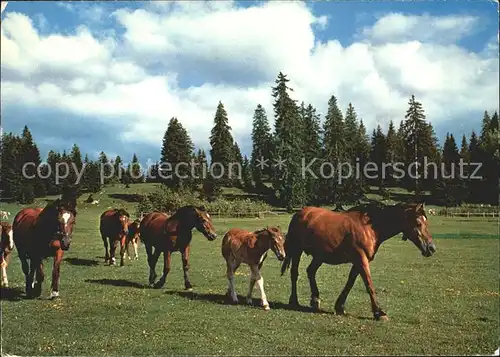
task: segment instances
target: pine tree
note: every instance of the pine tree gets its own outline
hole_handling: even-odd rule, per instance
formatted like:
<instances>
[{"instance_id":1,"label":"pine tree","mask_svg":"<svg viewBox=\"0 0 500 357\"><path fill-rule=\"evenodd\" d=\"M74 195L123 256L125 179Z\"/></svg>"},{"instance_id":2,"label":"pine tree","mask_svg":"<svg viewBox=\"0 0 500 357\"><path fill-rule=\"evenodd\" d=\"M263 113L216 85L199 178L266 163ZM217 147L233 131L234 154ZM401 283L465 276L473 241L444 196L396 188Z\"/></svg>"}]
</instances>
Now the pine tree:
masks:
<instances>
[{"instance_id":1,"label":"pine tree","mask_svg":"<svg viewBox=\"0 0 500 357\"><path fill-rule=\"evenodd\" d=\"M409 106L402 127L405 157L405 162L407 166L413 163L420 163L421 167L425 156L432 161L437 161L438 157L437 148L437 140L432 125L426 122L426 117L421 103L417 101L413 94L408 102ZM417 196L420 195L421 190L425 188L432 189L431 187L435 182L435 178L432 172L428 173L427 179L423 181L421 177L425 172L418 166L411 170L412 174L416 176L415 180L407 176L405 181L408 188L414 189Z\"/></svg>"},{"instance_id":2,"label":"pine tree","mask_svg":"<svg viewBox=\"0 0 500 357\"><path fill-rule=\"evenodd\" d=\"M80 186L81 182L77 183L78 178L78 174L81 173L81 172L83 165L81 154L81 152L79 148L76 144L74 144L70 153L68 163L69 161L70 166L69 167L70 171L69 180L70 184Z\"/></svg>"},{"instance_id":3,"label":"pine tree","mask_svg":"<svg viewBox=\"0 0 500 357\"><path fill-rule=\"evenodd\" d=\"M143 175L140 163L136 154L134 152L132 160L128 167L127 171L129 172L130 178L130 182L133 183L142 183L144 180L144 175Z\"/></svg>"},{"instance_id":4,"label":"pine tree","mask_svg":"<svg viewBox=\"0 0 500 357\"><path fill-rule=\"evenodd\" d=\"M387 161L388 153L388 141L384 134L379 124L375 130L374 128L372 135L371 142L370 161L377 165L377 178L373 182L379 186L379 190L382 191L384 186L383 168L383 164ZM372 176L371 172L369 176ZM394 128L391 129L394 130Z\"/></svg>"},{"instance_id":5,"label":"pine tree","mask_svg":"<svg viewBox=\"0 0 500 357\"><path fill-rule=\"evenodd\" d=\"M253 186L252 177L252 171L251 173L250 163L246 155L245 156L243 160L242 172L243 178L243 185L244 189L248 192L252 192L254 188Z\"/></svg>"},{"instance_id":6,"label":"pine tree","mask_svg":"<svg viewBox=\"0 0 500 357\"><path fill-rule=\"evenodd\" d=\"M111 168L109 164L109 160L106 154L102 151L101 151L98 159L97 164L99 167L99 172L103 172L103 184L106 185L110 183L111 179Z\"/></svg>"},{"instance_id":7,"label":"pine tree","mask_svg":"<svg viewBox=\"0 0 500 357\"><path fill-rule=\"evenodd\" d=\"M290 98L288 92L293 90L287 86L289 79L280 71L275 82L276 86L272 88L272 95L275 99L274 104L275 121L274 144L274 152L273 159L278 160L282 167L276 167L274 174L274 187L279 196L278 201L290 211L295 207L303 205L306 199L305 185L304 180L301 176L301 159L303 155L302 131L303 129L299 116L298 109L295 101Z\"/></svg>"},{"instance_id":8,"label":"pine tree","mask_svg":"<svg viewBox=\"0 0 500 357\"><path fill-rule=\"evenodd\" d=\"M498 174L500 170L499 131L499 123L497 111L490 117L486 111L483 118L480 140L479 139L479 144L481 156L481 162L483 166L484 177L480 192L480 198L482 202L493 204L498 204L500 199L499 195Z\"/></svg>"},{"instance_id":9,"label":"pine tree","mask_svg":"<svg viewBox=\"0 0 500 357\"><path fill-rule=\"evenodd\" d=\"M188 134L187 130L181 124L176 117L172 117L169 122L168 126L163 139L163 144L161 152L161 162L170 164L172 169L170 172L166 172L163 176L168 178L164 179L164 183L171 188L176 189L191 188L193 183L190 167L185 165L190 163L194 147L191 139Z\"/></svg>"},{"instance_id":10,"label":"pine tree","mask_svg":"<svg viewBox=\"0 0 500 357\"><path fill-rule=\"evenodd\" d=\"M211 148L210 152L213 177L214 192L219 192L219 190L214 188L217 186L230 185L229 165L234 158L234 143L233 138L230 132L231 128L228 123L228 118L227 113L222 103L220 100L214 117L214 126L211 131L210 142ZM218 179L219 175L222 178Z\"/></svg>"},{"instance_id":11,"label":"pine tree","mask_svg":"<svg viewBox=\"0 0 500 357\"><path fill-rule=\"evenodd\" d=\"M348 178L344 179L342 184L343 200L349 202L355 202L362 196L362 191L360 185L360 180L357 180L355 173L357 162L361 159L359 150L362 142L360 132L360 126L358 122L357 114L351 102L349 103L345 117L345 129L344 133L345 137L350 139L346 141L345 149L346 151L346 161L351 165L352 171ZM344 178L348 173L345 167L342 167L342 172Z\"/></svg>"},{"instance_id":12,"label":"pine tree","mask_svg":"<svg viewBox=\"0 0 500 357\"><path fill-rule=\"evenodd\" d=\"M22 164L21 168L26 164L26 168L22 171L21 192L18 201L23 204L29 204L33 202L35 197L45 195L45 188L43 183L37 173L37 167L40 165L41 161L39 150L34 142L32 135L27 126L24 126L21 138L21 148Z\"/></svg>"},{"instance_id":13,"label":"pine tree","mask_svg":"<svg viewBox=\"0 0 500 357\"><path fill-rule=\"evenodd\" d=\"M323 161L333 166L333 172L329 172L326 168L324 173L328 178L322 180L321 187L321 194L324 198L323 203L341 203L342 199L342 192L338 182L338 174L337 169L340 162L346 161L346 143L345 126L342 112L338 106L336 97L332 95L328 102L328 109L323 128Z\"/></svg>"},{"instance_id":14,"label":"pine tree","mask_svg":"<svg viewBox=\"0 0 500 357\"><path fill-rule=\"evenodd\" d=\"M1 196L3 200L10 201L17 201L21 194L22 176L20 169L22 161L21 149L22 143L19 137L10 133L6 134L4 133L2 137L1 150L1 168L0 172L1 178L2 192Z\"/></svg>"},{"instance_id":15,"label":"pine tree","mask_svg":"<svg viewBox=\"0 0 500 357\"><path fill-rule=\"evenodd\" d=\"M363 189L365 185L364 178L364 168L369 159L370 151L370 141L368 135L367 137L366 129L361 118L358 131L357 140L357 154L359 159L360 173L359 177L360 177L358 184L359 190L361 190L360 195L361 197Z\"/></svg>"},{"instance_id":16,"label":"pine tree","mask_svg":"<svg viewBox=\"0 0 500 357\"><path fill-rule=\"evenodd\" d=\"M198 149L197 153L196 153L194 161L196 165L195 164L194 174L195 172L194 179L194 183L197 187L198 186L203 184L204 174L207 170L207 158L204 150L202 149Z\"/></svg>"},{"instance_id":17,"label":"pine tree","mask_svg":"<svg viewBox=\"0 0 500 357\"><path fill-rule=\"evenodd\" d=\"M252 134L252 150L251 161L252 175L255 182L256 188L261 194L265 189L263 182L266 179L270 179L272 174L271 158L272 144L272 137L271 130L265 110L259 103L254 111ZM267 166L261 167L262 160L269 160Z\"/></svg>"},{"instance_id":18,"label":"pine tree","mask_svg":"<svg viewBox=\"0 0 500 357\"><path fill-rule=\"evenodd\" d=\"M124 174L123 161L119 155L117 155L114 161L114 176L117 178L118 182L122 183Z\"/></svg>"},{"instance_id":19,"label":"pine tree","mask_svg":"<svg viewBox=\"0 0 500 357\"><path fill-rule=\"evenodd\" d=\"M231 168L232 174L232 185L236 187L242 188L243 186L242 179L243 181L243 159L240 148L239 147L236 141L234 141L233 150L233 156Z\"/></svg>"},{"instance_id":20,"label":"pine tree","mask_svg":"<svg viewBox=\"0 0 500 357\"><path fill-rule=\"evenodd\" d=\"M310 103L306 108L302 102L300 113L301 111L301 117L303 129L303 142L304 146L303 149L306 167L312 160L318 160L322 155L322 149L320 119L318 113L317 115L316 110ZM320 186L317 181L319 181L311 175L306 175L305 180L306 182L307 204L314 204L318 203L321 196ZM315 161L310 167L314 173L319 173L320 161Z\"/></svg>"},{"instance_id":21,"label":"pine tree","mask_svg":"<svg viewBox=\"0 0 500 357\"><path fill-rule=\"evenodd\" d=\"M460 204L463 199L463 195L464 193L460 184L459 173L459 167L460 155L453 135L448 133L447 133L443 149L442 160L445 176L440 181L441 187L445 189L443 193L447 205L453 205Z\"/></svg>"}]
</instances>

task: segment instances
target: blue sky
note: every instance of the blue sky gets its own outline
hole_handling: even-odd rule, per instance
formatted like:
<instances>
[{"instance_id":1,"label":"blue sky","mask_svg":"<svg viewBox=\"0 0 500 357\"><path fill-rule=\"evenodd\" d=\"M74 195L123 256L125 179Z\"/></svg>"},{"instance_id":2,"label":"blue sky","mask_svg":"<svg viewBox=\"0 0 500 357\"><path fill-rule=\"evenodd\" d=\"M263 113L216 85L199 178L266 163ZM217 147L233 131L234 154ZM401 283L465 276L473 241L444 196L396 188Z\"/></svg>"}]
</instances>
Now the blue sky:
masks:
<instances>
[{"instance_id":1,"label":"blue sky","mask_svg":"<svg viewBox=\"0 0 500 357\"><path fill-rule=\"evenodd\" d=\"M253 111L258 103L263 104L272 122L271 87L279 70L287 73L294 89L294 98L314 105L323 114L330 96L336 94L343 111L351 101L370 132L377 124L386 129L390 119L398 123L403 118L409 96L414 93L423 105L441 141L448 131L459 137L479 129L483 110L498 110L498 22L497 3L479 1L366 2L350 1L302 3L298 2L220 1L205 5L201 2L182 2L170 4L135 2L10 2L2 15L2 125L4 132L20 132L25 124L30 128L44 156L51 149L68 151L75 142L93 158L101 151L129 160L135 151L143 162L159 158L161 139L170 118L176 116L188 129L196 146L209 150L208 138L218 100L225 105L235 137L245 154L251 155L250 133Z\"/></svg>"}]
</instances>

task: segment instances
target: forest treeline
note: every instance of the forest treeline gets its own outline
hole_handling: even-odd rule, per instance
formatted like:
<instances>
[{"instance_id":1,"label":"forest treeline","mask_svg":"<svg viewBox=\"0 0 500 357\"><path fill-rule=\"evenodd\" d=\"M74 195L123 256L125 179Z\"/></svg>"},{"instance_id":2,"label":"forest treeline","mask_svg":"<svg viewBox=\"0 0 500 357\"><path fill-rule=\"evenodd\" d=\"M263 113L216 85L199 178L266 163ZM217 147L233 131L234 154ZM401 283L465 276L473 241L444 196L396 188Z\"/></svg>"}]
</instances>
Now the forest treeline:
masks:
<instances>
[{"instance_id":1,"label":"forest treeline","mask_svg":"<svg viewBox=\"0 0 500 357\"><path fill-rule=\"evenodd\" d=\"M320 205L336 203L351 203L358 200L374 186L384 197L388 187L402 187L418 196L425 190L446 205L455 205L463 202L499 204L499 187L498 174L500 167L498 113L485 111L483 117L475 119L482 125L479 133L473 132L460 138L447 134L441 146L431 123L427 120L423 106L413 95L409 98L407 111L399 123L390 122L387 128L377 127L369 134L351 102L343 112L334 94L330 97L326 114L323 121L312 104L293 100L290 95L289 78L280 72L272 88L274 124L272 129L265 109L258 103L253 117L251 157L243 156L237 143L232 136L227 113L222 102L218 103L210 136L210 163L203 149L196 149L187 131L176 117L171 118L164 134L158 162L148 168L141 167L136 153L126 167L121 156L110 158L102 151L96 161L83 156L76 143L70 152L49 151L45 165L41 165L38 174L35 166L26 167L25 175L21 174L25 162L32 162L37 166L42 162L38 147L29 129L25 127L20 136L13 133L3 133L1 147L1 169L2 199L31 204L36 197L59 193L64 184L76 182L77 173L85 167L79 186L82 192L98 192L103 184L122 183L128 185L140 182L160 182L174 190L199 190L202 196L212 200L220 195L223 187L237 187L260 195L276 205L290 209L307 205ZM406 168L417 162L421 165L417 173L424 175L423 164L431 162L438 166L437 173L431 168L424 177L397 176L394 168L386 164L400 163ZM167 162L172 169L177 163L193 162L198 164L193 172L190 166L179 166L178 174L163 179L159 174ZM348 175L338 168L340 163L349 163L352 168L373 165L369 175ZM72 164L67 177L57 184L55 175L57 163ZM202 176L202 163L214 164L211 175ZM304 175L304 163L319 176ZM233 163L238 163L241 168L239 177ZM101 168L106 179L101 180ZM468 165L459 166L461 160Z\"/></svg>"}]
</instances>

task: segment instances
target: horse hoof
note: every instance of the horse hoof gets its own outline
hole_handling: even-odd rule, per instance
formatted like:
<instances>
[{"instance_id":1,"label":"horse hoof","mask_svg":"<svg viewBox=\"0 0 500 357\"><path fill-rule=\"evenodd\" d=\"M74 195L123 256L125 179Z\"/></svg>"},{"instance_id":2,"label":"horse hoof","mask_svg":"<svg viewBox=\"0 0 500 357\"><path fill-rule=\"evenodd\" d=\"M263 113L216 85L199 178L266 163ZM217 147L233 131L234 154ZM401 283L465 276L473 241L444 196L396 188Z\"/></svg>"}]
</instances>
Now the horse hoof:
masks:
<instances>
[{"instance_id":1,"label":"horse hoof","mask_svg":"<svg viewBox=\"0 0 500 357\"><path fill-rule=\"evenodd\" d=\"M252 306L253 304L252 298L247 298L246 300L246 304Z\"/></svg>"},{"instance_id":2,"label":"horse hoof","mask_svg":"<svg viewBox=\"0 0 500 357\"><path fill-rule=\"evenodd\" d=\"M269 311L270 310L270 306L267 304L263 306L263 307L265 311Z\"/></svg>"},{"instance_id":3,"label":"horse hoof","mask_svg":"<svg viewBox=\"0 0 500 357\"><path fill-rule=\"evenodd\" d=\"M290 298L289 301L289 305L293 307L298 307L300 306L299 303L298 299L296 299Z\"/></svg>"},{"instance_id":4,"label":"horse hoof","mask_svg":"<svg viewBox=\"0 0 500 357\"><path fill-rule=\"evenodd\" d=\"M389 319L387 315L385 313L381 312L382 313L379 313L374 316L376 321L388 321Z\"/></svg>"},{"instance_id":5,"label":"horse hoof","mask_svg":"<svg viewBox=\"0 0 500 357\"><path fill-rule=\"evenodd\" d=\"M190 292L194 291L193 290L193 288L191 287L187 287L186 286L185 291Z\"/></svg>"},{"instance_id":6,"label":"horse hoof","mask_svg":"<svg viewBox=\"0 0 500 357\"><path fill-rule=\"evenodd\" d=\"M312 309L318 312L321 311L320 304L320 299L318 298L312 298L310 302L310 307L311 305Z\"/></svg>"},{"instance_id":7,"label":"horse hoof","mask_svg":"<svg viewBox=\"0 0 500 357\"><path fill-rule=\"evenodd\" d=\"M336 315L342 316L346 316L346 313L344 309L336 309L335 314L336 312Z\"/></svg>"},{"instance_id":8,"label":"horse hoof","mask_svg":"<svg viewBox=\"0 0 500 357\"><path fill-rule=\"evenodd\" d=\"M52 300L59 298L59 292L56 291L52 291L50 297L51 301Z\"/></svg>"}]
</instances>

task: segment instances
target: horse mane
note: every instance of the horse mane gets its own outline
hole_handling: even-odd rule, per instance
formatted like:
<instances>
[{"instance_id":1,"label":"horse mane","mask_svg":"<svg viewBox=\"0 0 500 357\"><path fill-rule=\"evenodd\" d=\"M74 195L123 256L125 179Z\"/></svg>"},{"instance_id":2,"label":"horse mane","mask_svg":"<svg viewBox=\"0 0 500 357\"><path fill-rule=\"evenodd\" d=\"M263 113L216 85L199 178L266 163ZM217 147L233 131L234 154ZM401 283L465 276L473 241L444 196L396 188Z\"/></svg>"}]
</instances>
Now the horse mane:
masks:
<instances>
[{"instance_id":1,"label":"horse mane","mask_svg":"<svg viewBox=\"0 0 500 357\"><path fill-rule=\"evenodd\" d=\"M121 216L125 216L129 218L130 218L130 216L128 212L124 209L120 208L121 209L114 209L115 216L116 215Z\"/></svg>"}]
</instances>

